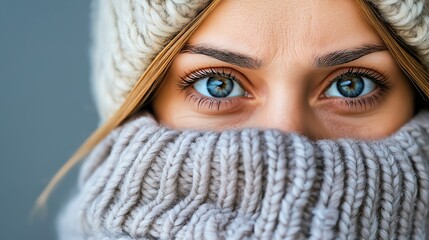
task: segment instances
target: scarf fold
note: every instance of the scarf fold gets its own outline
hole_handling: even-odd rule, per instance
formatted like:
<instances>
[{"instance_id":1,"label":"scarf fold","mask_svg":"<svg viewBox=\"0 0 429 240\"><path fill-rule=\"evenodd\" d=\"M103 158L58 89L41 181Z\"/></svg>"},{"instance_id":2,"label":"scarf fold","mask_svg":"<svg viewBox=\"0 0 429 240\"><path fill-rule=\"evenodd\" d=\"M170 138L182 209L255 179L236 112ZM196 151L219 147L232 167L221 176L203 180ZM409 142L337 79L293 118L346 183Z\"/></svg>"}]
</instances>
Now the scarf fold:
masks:
<instances>
[{"instance_id":1,"label":"scarf fold","mask_svg":"<svg viewBox=\"0 0 429 240\"><path fill-rule=\"evenodd\" d=\"M94 149L82 166L78 184L78 192L64 209L59 218L59 234L62 239L295 239L424 239L429 200L429 112L422 111L403 127L387 138L375 141L363 141L348 139L312 141L300 135L273 130L246 129L217 132L205 132L189 130L175 130L159 125L148 114L135 118L115 130Z\"/></svg>"}]
</instances>

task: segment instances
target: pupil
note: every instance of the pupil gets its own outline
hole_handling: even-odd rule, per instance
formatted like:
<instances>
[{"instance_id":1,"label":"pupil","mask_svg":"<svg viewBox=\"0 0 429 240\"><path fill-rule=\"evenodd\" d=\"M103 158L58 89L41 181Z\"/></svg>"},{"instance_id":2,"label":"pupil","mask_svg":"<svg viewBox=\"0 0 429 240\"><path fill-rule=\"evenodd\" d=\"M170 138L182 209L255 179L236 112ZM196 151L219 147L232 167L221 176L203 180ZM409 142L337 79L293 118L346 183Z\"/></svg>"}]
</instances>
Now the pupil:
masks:
<instances>
[{"instance_id":1,"label":"pupil","mask_svg":"<svg viewBox=\"0 0 429 240\"><path fill-rule=\"evenodd\" d=\"M364 88L364 82L361 77L355 76L349 76L337 81L337 88L340 94L342 94L344 97L353 98L357 97L363 92Z\"/></svg>"},{"instance_id":2,"label":"pupil","mask_svg":"<svg viewBox=\"0 0 429 240\"><path fill-rule=\"evenodd\" d=\"M233 82L231 79L220 77L210 77L207 81L207 89L208 91L213 97L220 98L226 97L232 92L233 88Z\"/></svg>"}]
</instances>

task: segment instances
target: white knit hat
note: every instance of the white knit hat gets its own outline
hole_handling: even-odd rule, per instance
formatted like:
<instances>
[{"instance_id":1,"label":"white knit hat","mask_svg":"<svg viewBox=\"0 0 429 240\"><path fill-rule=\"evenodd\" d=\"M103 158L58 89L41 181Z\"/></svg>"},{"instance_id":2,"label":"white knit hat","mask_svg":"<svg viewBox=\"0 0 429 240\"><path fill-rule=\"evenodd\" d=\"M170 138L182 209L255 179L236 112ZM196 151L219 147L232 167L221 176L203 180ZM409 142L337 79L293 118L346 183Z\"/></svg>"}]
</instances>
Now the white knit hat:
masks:
<instances>
[{"instance_id":1,"label":"white knit hat","mask_svg":"<svg viewBox=\"0 0 429 240\"><path fill-rule=\"evenodd\" d=\"M201 11L212 1L209 0L94 0L93 29L92 66L92 85L99 114L102 120L112 115L121 105L130 91L155 57L167 44L181 30ZM422 59L429 65L429 17L428 6L429 1L425 0L368 0L376 8L386 21L407 44L415 48Z\"/></svg>"}]
</instances>

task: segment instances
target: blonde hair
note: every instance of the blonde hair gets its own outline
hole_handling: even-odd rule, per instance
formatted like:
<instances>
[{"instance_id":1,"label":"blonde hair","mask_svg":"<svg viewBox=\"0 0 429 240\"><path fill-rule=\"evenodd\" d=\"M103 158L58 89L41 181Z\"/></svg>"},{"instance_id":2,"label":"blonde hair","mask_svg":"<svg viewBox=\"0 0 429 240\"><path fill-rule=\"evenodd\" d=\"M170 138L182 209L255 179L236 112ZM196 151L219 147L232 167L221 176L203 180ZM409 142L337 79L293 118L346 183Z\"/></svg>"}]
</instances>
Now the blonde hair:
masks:
<instances>
[{"instance_id":1,"label":"blonde hair","mask_svg":"<svg viewBox=\"0 0 429 240\"><path fill-rule=\"evenodd\" d=\"M45 205L50 194L59 181L103 139L115 128L120 125L123 121L141 108L141 106L148 102L151 95L157 90L174 58L181 50L191 35L221 0L213 0L203 11L169 42L166 46L155 58L151 63L130 92L121 107L110 118L91 134L89 138L83 143L71 157L57 172L45 188L36 201L36 207L41 208Z\"/></svg>"},{"instance_id":2,"label":"blonde hair","mask_svg":"<svg viewBox=\"0 0 429 240\"><path fill-rule=\"evenodd\" d=\"M119 109L81 145L68 161L64 164L51 180L36 201L36 207L40 208L44 206L51 192L64 175L82 159L104 138L115 128L121 124L125 119L133 114L150 101L150 97L154 94L162 82L167 71L174 58L180 51L194 31L215 7L221 0L215 0L204 10L173 39L156 57L138 81L125 100ZM389 50L404 72L419 88L426 96L429 96L429 75L422 62L410 47L406 45L399 39L382 19L371 5L363 0L358 0L357 4L368 22L373 26L387 46Z\"/></svg>"}]
</instances>

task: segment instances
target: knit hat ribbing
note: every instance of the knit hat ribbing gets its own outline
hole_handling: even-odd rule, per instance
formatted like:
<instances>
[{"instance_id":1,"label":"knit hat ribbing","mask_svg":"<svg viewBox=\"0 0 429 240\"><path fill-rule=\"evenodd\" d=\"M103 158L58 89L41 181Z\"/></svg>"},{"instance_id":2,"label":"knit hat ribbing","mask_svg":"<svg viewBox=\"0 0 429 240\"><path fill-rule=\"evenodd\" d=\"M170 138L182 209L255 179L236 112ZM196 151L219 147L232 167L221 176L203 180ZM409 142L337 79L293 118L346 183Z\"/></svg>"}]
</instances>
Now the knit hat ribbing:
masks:
<instances>
[{"instance_id":1,"label":"knit hat ribbing","mask_svg":"<svg viewBox=\"0 0 429 240\"><path fill-rule=\"evenodd\" d=\"M94 0L93 29L92 66L92 86L99 114L103 120L112 115L121 105L130 91L155 57L172 38L176 35L203 9L209 4L211 0L165 0L159 1L137 0ZM375 6L383 17L406 43L415 48L424 61L429 65L429 17L427 0L367 0Z\"/></svg>"},{"instance_id":2,"label":"knit hat ribbing","mask_svg":"<svg viewBox=\"0 0 429 240\"><path fill-rule=\"evenodd\" d=\"M92 153L86 161L81 171L78 195L71 201L61 217L60 226L61 239L280 239L424 239L429 200L429 113L422 112L397 132L383 140L369 142L344 139L311 141L300 135L272 130L247 129L218 132L206 132L173 130L160 126L150 117L138 117L112 132Z\"/></svg>"}]
</instances>

